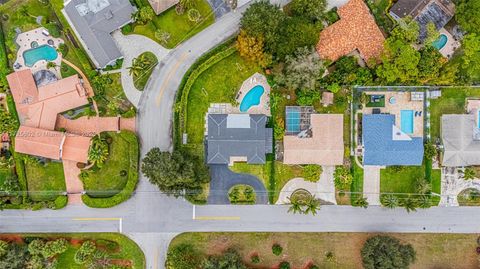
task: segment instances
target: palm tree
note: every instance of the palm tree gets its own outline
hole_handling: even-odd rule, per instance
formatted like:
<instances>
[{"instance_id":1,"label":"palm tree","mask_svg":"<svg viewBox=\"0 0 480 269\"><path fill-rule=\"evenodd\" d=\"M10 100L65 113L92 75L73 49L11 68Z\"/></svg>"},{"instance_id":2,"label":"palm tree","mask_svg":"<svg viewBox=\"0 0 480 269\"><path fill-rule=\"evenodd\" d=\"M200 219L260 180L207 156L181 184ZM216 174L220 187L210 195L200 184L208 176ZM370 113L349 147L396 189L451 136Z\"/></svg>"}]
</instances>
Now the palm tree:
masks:
<instances>
[{"instance_id":1,"label":"palm tree","mask_svg":"<svg viewBox=\"0 0 480 269\"><path fill-rule=\"evenodd\" d=\"M107 160L109 152L108 149L108 145L106 142L105 138L99 134L92 138L92 142L89 151L88 156L88 160L92 163L96 164L99 167L101 167L103 163Z\"/></svg>"},{"instance_id":2,"label":"palm tree","mask_svg":"<svg viewBox=\"0 0 480 269\"><path fill-rule=\"evenodd\" d=\"M426 180L428 179L422 178L418 178L416 182L416 186L417 192L422 194L426 194L431 192L431 184Z\"/></svg>"},{"instance_id":3,"label":"palm tree","mask_svg":"<svg viewBox=\"0 0 480 269\"><path fill-rule=\"evenodd\" d=\"M357 198L354 202L354 205L360 207L367 208L368 206L369 205L366 197L361 197Z\"/></svg>"},{"instance_id":4,"label":"palm tree","mask_svg":"<svg viewBox=\"0 0 480 269\"><path fill-rule=\"evenodd\" d=\"M301 204L295 201L291 201L290 208L288 210L289 214L291 212L293 212L293 214L300 213L304 213L302 206L303 205L299 205Z\"/></svg>"},{"instance_id":5,"label":"palm tree","mask_svg":"<svg viewBox=\"0 0 480 269\"><path fill-rule=\"evenodd\" d=\"M401 203L401 204L407 211L409 214L412 211L416 211L417 205L417 203L415 199L414 199L410 196L409 195L406 199L405 197Z\"/></svg>"},{"instance_id":6,"label":"palm tree","mask_svg":"<svg viewBox=\"0 0 480 269\"><path fill-rule=\"evenodd\" d=\"M310 199L306 205L306 208L304 212L305 214L312 213L312 215L316 215L317 212L320 208L320 201L313 196L312 199Z\"/></svg>"},{"instance_id":7,"label":"palm tree","mask_svg":"<svg viewBox=\"0 0 480 269\"><path fill-rule=\"evenodd\" d=\"M397 197L391 194L386 195L382 196L382 204L386 207L391 209L395 208L399 206L399 201Z\"/></svg>"},{"instance_id":8,"label":"palm tree","mask_svg":"<svg viewBox=\"0 0 480 269\"><path fill-rule=\"evenodd\" d=\"M431 207L431 200L429 195L424 195L420 196L420 197L418 201L418 207L423 208L423 209Z\"/></svg>"},{"instance_id":9,"label":"palm tree","mask_svg":"<svg viewBox=\"0 0 480 269\"><path fill-rule=\"evenodd\" d=\"M135 58L132 61L132 65L126 69L130 70L129 71L129 75L131 76L138 77L141 73L147 69L152 65L152 61L144 54L141 54L139 57Z\"/></svg>"}]
</instances>

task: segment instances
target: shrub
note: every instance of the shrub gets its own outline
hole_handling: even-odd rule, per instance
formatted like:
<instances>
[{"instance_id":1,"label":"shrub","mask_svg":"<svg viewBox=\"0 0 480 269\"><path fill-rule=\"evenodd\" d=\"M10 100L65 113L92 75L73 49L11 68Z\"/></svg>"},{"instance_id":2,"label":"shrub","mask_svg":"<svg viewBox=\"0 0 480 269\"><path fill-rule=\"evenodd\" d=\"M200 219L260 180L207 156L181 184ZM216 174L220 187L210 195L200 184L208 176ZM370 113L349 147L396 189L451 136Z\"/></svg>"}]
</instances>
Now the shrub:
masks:
<instances>
[{"instance_id":1,"label":"shrub","mask_svg":"<svg viewBox=\"0 0 480 269\"><path fill-rule=\"evenodd\" d=\"M280 263L279 269L290 269L291 267L290 268L290 263L286 261L284 261Z\"/></svg>"},{"instance_id":2,"label":"shrub","mask_svg":"<svg viewBox=\"0 0 480 269\"><path fill-rule=\"evenodd\" d=\"M45 27L48 31L52 37L59 38L60 36L60 32L59 28L57 24L52 22L53 23L48 23Z\"/></svg>"},{"instance_id":3,"label":"shrub","mask_svg":"<svg viewBox=\"0 0 480 269\"><path fill-rule=\"evenodd\" d=\"M196 250L192 244L187 243L183 243L169 248L167 255L166 263L165 264L167 269L186 269L197 268L201 261L200 253Z\"/></svg>"},{"instance_id":4,"label":"shrub","mask_svg":"<svg viewBox=\"0 0 480 269\"><path fill-rule=\"evenodd\" d=\"M302 173L302 177L307 181L313 182L317 182L320 178L322 171L322 167L318 165L307 165L303 167Z\"/></svg>"},{"instance_id":5,"label":"shrub","mask_svg":"<svg viewBox=\"0 0 480 269\"><path fill-rule=\"evenodd\" d=\"M334 180L335 186L339 189L344 189L342 190L349 189L349 188L352 182L353 178L352 174L350 172L347 168L343 166L340 166L335 169L334 176Z\"/></svg>"},{"instance_id":6,"label":"shrub","mask_svg":"<svg viewBox=\"0 0 480 269\"><path fill-rule=\"evenodd\" d=\"M67 196L63 195L59 195L61 196L57 196L54 201L54 209L58 209L56 210L63 208L67 205L68 201L68 200Z\"/></svg>"},{"instance_id":7,"label":"shrub","mask_svg":"<svg viewBox=\"0 0 480 269\"><path fill-rule=\"evenodd\" d=\"M131 33L133 32L133 28L131 24L128 24L123 27L121 29L122 34L126 35Z\"/></svg>"},{"instance_id":8,"label":"shrub","mask_svg":"<svg viewBox=\"0 0 480 269\"><path fill-rule=\"evenodd\" d=\"M64 58L67 56L69 49L68 51L68 46L63 43L60 43L58 46L58 50L62 55Z\"/></svg>"},{"instance_id":9,"label":"shrub","mask_svg":"<svg viewBox=\"0 0 480 269\"><path fill-rule=\"evenodd\" d=\"M283 249L279 244L276 244L272 245L272 253L277 256L278 256L282 253Z\"/></svg>"},{"instance_id":10,"label":"shrub","mask_svg":"<svg viewBox=\"0 0 480 269\"><path fill-rule=\"evenodd\" d=\"M106 249L107 250L110 252L116 252L118 251L120 246L119 245L117 242L109 240L101 239L99 239L95 241L97 247Z\"/></svg>"},{"instance_id":11,"label":"shrub","mask_svg":"<svg viewBox=\"0 0 480 269\"><path fill-rule=\"evenodd\" d=\"M257 254L255 254L251 256L251 262L255 264L258 264L260 261L259 255Z\"/></svg>"},{"instance_id":12,"label":"shrub","mask_svg":"<svg viewBox=\"0 0 480 269\"><path fill-rule=\"evenodd\" d=\"M415 261L415 252L413 248L410 244L405 245L401 244L399 240L395 238L387 236L373 236L366 240L361 252L364 269L386 269L393 268L392 265L395 264L394 268L403 269L409 268L409 265Z\"/></svg>"},{"instance_id":13,"label":"shrub","mask_svg":"<svg viewBox=\"0 0 480 269\"><path fill-rule=\"evenodd\" d=\"M74 259L75 263L80 264L84 264L91 259L96 250L96 248L95 244L91 241L85 241L77 251L75 254Z\"/></svg>"},{"instance_id":14,"label":"shrub","mask_svg":"<svg viewBox=\"0 0 480 269\"><path fill-rule=\"evenodd\" d=\"M435 146L430 142L426 142L424 146L424 154L426 159L431 159L437 155L437 150Z\"/></svg>"},{"instance_id":15,"label":"shrub","mask_svg":"<svg viewBox=\"0 0 480 269\"><path fill-rule=\"evenodd\" d=\"M318 269L320 268L316 265L312 265L308 268L311 269Z\"/></svg>"}]
</instances>

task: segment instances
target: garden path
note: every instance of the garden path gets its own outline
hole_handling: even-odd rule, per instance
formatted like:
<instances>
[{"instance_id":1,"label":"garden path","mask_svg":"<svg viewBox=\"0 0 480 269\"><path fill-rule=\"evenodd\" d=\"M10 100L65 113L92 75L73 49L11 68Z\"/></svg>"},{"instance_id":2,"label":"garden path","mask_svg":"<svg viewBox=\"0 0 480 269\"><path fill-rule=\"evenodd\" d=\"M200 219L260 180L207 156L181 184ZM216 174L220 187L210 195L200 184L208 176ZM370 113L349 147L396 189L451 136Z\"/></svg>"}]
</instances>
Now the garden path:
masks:
<instances>
[{"instance_id":1,"label":"garden path","mask_svg":"<svg viewBox=\"0 0 480 269\"><path fill-rule=\"evenodd\" d=\"M63 166L66 184L66 190L68 194L68 205L81 204L82 202L81 195L84 190L83 185L80 179L79 180L80 169L76 166L76 162L64 160L63 162Z\"/></svg>"},{"instance_id":2,"label":"garden path","mask_svg":"<svg viewBox=\"0 0 480 269\"><path fill-rule=\"evenodd\" d=\"M161 46L156 42L144 36L134 34L124 35L118 30L112 33L112 35L124 58L123 64L120 70L122 86L129 101L136 107L138 107L142 93L142 91L140 91L135 88L132 76L131 77L127 68L131 66L132 60L141 54L148 51L154 53L157 58L159 63L163 60L170 50L167 49ZM157 69L164 65L160 64L153 67ZM147 88L150 81L149 79L145 88Z\"/></svg>"},{"instance_id":3,"label":"garden path","mask_svg":"<svg viewBox=\"0 0 480 269\"><path fill-rule=\"evenodd\" d=\"M108 117L92 117L84 116L77 119L73 120L68 119L58 114L57 118L56 129L64 128L67 132L84 136L93 136L99 133L106 131L114 131L127 130L135 132L135 118Z\"/></svg>"}]
</instances>

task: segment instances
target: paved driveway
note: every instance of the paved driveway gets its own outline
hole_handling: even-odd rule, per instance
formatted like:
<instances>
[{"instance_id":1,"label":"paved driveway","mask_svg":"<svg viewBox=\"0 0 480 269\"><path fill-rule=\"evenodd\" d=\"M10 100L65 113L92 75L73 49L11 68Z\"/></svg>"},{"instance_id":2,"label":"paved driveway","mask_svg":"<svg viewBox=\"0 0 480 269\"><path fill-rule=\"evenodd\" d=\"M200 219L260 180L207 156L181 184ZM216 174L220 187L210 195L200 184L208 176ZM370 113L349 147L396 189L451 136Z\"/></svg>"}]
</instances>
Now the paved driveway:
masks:
<instances>
[{"instance_id":1,"label":"paved driveway","mask_svg":"<svg viewBox=\"0 0 480 269\"><path fill-rule=\"evenodd\" d=\"M246 174L242 174L233 172L229 169L227 165L210 165L211 182L210 183L210 194L208 198L208 204L230 204L228 197L228 193L229 189L235 185L239 184L243 184L251 186L254 190L256 194L256 204L267 204L268 202L267 192L263 184L259 179L252 175Z\"/></svg>"},{"instance_id":2,"label":"paved driveway","mask_svg":"<svg viewBox=\"0 0 480 269\"><path fill-rule=\"evenodd\" d=\"M377 166L364 166L364 178L363 191L364 195L367 199L369 205L380 205L380 169L383 167Z\"/></svg>"}]
</instances>

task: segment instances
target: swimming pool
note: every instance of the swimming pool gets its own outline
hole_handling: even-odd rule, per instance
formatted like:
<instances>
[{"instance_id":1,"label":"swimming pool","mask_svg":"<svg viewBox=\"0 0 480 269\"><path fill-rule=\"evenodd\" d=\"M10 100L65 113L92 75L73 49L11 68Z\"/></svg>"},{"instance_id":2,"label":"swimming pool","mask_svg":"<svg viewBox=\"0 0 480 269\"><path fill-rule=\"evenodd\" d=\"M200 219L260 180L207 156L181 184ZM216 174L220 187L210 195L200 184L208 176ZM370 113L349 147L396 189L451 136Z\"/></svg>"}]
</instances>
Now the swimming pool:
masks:
<instances>
[{"instance_id":1,"label":"swimming pool","mask_svg":"<svg viewBox=\"0 0 480 269\"><path fill-rule=\"evenodd\" d=\"M433 42L432 45L434 47L438 50L442 49L446 44L448 40L447 36L445 34L441 34L438 39Z\"/></svg>"},{"instance_id":2,"label":"swimming pool","mask_svg":"<svg viewBox=\"0 0 480 269\"><path fill-rule=\"evenodd\" d=\"M414 125L414 114L413 110L401 110L400 120L401 120L401 131L407 134L413 134L414 128L413 123Z\"/></svg>"},{"instance_id":3,"label":"swimming pool","mask_svg":"<svg viewBox=\"0 0 480 269\"><path fill-rule=\"evenodd\" d=\"M247 92L247 93L244 97L240 105L240 110L241 112L245 112L247 111L253 106L260 104L260 99L264 92L264 87L261 85L257 85Z\"/></svg>"},{"instance_id":4,"label":"swimming pool","mask_svg":"<svg viewBox=\"0 0 480 269\"><path fill-rule=\"evenodd\" d=\"M289 134L296 134L300 132L300 120L301 112L300 107L286 107L286 133Z\"/></svg>"},{"instance_id":5,"label":"swimming pool","mask_svg":"<svg viewBox=\"0 0 480 269\"><path fill-rule=\"evenodd\" d=\"M58 56L56 49L48 45L42 45L35 48L30 49L23 52L23 57L25 61L25 65L28 67L32 67L35 63L41 60L51 61L55 60Z\"/></svg>"}]
</instances>

